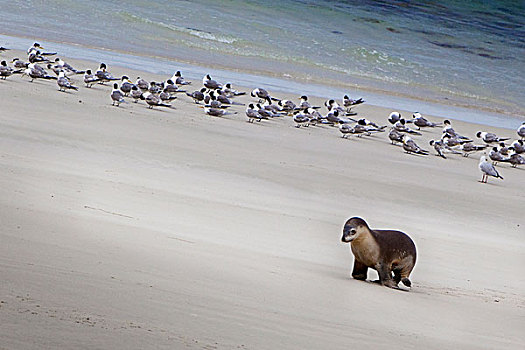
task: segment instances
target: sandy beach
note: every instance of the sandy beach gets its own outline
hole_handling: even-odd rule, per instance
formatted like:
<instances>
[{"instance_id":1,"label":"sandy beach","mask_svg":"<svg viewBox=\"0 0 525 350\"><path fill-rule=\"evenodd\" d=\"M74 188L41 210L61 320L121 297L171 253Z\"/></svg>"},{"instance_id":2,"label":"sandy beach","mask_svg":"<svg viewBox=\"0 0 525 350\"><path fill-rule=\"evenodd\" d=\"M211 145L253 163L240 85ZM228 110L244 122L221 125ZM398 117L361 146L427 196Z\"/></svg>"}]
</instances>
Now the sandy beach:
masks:
<instances>
[{"instance_id":1,"label":"sandy beach","mask_svg":"<svg viewBox=\"0 0 525 350\"><path fill-rule=\"evenodd\" d=\"M295 128L291 117L247 123L243 105L230 108L231 113L220 118L209 117L188 97L181 94L170 109L148 109L143 102L111 106L110 85L84 88L81 75L72 78L80 91L59 92L55 81L34 81L16 75L0 82L3 110L0 114L0 200L2 229L0 233L0 349L393 349L522 349L525 339L524 208L524 167L497 166L504 180L490 178L488 184L480 184L479 153L468 158L450 154L447 160L435 156L427 141L441 136L441 128L429 129L413 139L432 154L426 157L405 154L401 147L391 145L385 132L370 137L342 139L338 129L328 126ZM400 229L410 235L418 248L418 260L411 277L413 288L407 293L350 278L353 256L341 237L343 223L352 216L364 217L372 228ZM452 121L455 130L474 139L476 131L485 130L516 139L516 131ZM386 126L390 109L365 104L355 108L359 115ZM111 73L159 81L168 78L109 66ZM96 69L98 63L69 60L76 67ZM236 100L247 104L254 99L244 95ZM435 122L453 116L427 116ZM200 81L194 81L189 90L201 88ZM323 100L311 96L312 103L322 105ZM255 87L235 87L246 92ZM11 58L13 51L0 57ZM369 280L378 278L370 271Z\"/></svg>"}]
</instances>

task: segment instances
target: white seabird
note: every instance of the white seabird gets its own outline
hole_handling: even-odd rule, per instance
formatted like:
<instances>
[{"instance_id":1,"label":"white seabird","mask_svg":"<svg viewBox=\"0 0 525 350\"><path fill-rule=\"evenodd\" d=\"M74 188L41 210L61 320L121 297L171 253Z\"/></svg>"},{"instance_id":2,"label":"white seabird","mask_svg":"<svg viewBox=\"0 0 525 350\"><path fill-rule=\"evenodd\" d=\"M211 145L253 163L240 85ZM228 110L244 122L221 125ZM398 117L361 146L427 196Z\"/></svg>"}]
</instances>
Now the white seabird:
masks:
<instances>
[{"instance_id":1,"label":"white seabird","mask_svg":"<svg viewBox=\"0 0 525 350\"><path fill-rule=\"evenodd\" d=\"M479 168L482 173L482 178L479 182L483 183L487 183L488 176L490 176L503 179L503 178L497 171L494 166L494 165L487 161L486 157L487 156L483 155L480 157Z\"/></svg>"}]
</instances>

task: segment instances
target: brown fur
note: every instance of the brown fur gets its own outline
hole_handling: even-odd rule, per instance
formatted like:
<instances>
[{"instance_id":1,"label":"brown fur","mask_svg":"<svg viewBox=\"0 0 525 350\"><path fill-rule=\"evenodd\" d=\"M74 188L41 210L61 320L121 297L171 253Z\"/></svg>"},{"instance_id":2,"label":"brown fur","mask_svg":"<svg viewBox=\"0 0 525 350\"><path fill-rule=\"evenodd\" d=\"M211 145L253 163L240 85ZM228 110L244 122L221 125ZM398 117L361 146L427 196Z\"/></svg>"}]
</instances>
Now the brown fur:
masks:
<instances>
[{"instance_id":1,"label":"brown fur","mask_svg":"<svg viewBox=\"0 0 525 350\"><path fill-rule=\"evenodd\" d=\"M383 285L393 288L397 287L400 281L409 288L411 285L409 278L410 274L414 267L416 260L416 248L414 243L410 237L403 232L391 230L371 230L363 219L357 217L353 217L346 222L343 231L342 241L346 243L351 243L351 250L355 257L352 275L355 279L366 280L368 268L373 268L379 273L379 282Z\"/></svg>"}]
</instances>

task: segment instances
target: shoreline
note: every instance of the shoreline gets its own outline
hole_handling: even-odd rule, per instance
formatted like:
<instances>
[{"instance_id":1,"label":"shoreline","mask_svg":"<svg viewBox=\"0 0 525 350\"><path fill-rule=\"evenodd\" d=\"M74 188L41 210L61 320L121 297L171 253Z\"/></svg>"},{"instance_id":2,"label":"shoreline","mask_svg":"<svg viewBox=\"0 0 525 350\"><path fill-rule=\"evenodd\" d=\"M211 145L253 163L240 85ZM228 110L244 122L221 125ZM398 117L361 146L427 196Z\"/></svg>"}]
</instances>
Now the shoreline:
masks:
<instances>
[{"instance_id":1,"label":"shoreline","mask_svg":"<svg viewBox=\"0 0 525 350\"><path fill-rule=\"evenodd\" d=\"M521 124L522 118L477 108L470 108L460 105L455 105L450 101L437 101L429 99L417 99L401 95L395 95L388 92L375 89L355 86L344 89L338 84L326 84L322 85L310 82L308 80L300 81L285 78L239 70L230 70L219 67L195 65L189 62L180 62L166 58L145 56L133 53L113 51L108 49L99 49L65 43L60 43L41 39L42 43L51 42L61 56L73 59L83 59L95 62L103 61L112 65L136 70L140 70L154 74L171 74L177 70L181 70L186 77L193 80L201 80L204 75L209 73L216 79L224 82L228 81L236 85L251 88L262 87L268 90L283 92L295 92L298 96L303 94L325 98L340 98L347 93L353 98L363 97L368 104L395 110L406 110L412 113L417 111L427 115L510 129L514 129ZM24 51L25 46L29 47L35 39L0 34L0 39L11 38L17 47L12 50ZM82 57L87 53L91 57Z\"/></svg>"}]
</instances>

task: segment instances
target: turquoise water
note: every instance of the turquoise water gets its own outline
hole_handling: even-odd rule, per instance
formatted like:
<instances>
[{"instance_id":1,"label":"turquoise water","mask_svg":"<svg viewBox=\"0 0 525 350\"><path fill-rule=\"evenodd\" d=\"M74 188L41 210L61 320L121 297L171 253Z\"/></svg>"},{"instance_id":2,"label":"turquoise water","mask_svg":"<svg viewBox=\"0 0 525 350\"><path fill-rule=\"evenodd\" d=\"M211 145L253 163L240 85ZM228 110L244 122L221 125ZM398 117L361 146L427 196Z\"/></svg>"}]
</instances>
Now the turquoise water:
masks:
<instances>
[{"instance_id":1,"label":"turquoise water","mask_svg":"<svg viewBox=\"0 0 525 350\"><path fill-rule=\"evenodd\" d=\"M520 1L306 1L283 0L279 1L168 1L105 1L97 0L87 1L65 0L31 1L12 0L3 4L0 16L3 35L22 36L83 47L122 52L155 58L159 60L188 63L228 70L253 72L260 75L305 83L327 85L347 91L365 91L460 106L522 118L525 114L524 64L525 60L525 3Z\"/></svg>"}]
</instances>

